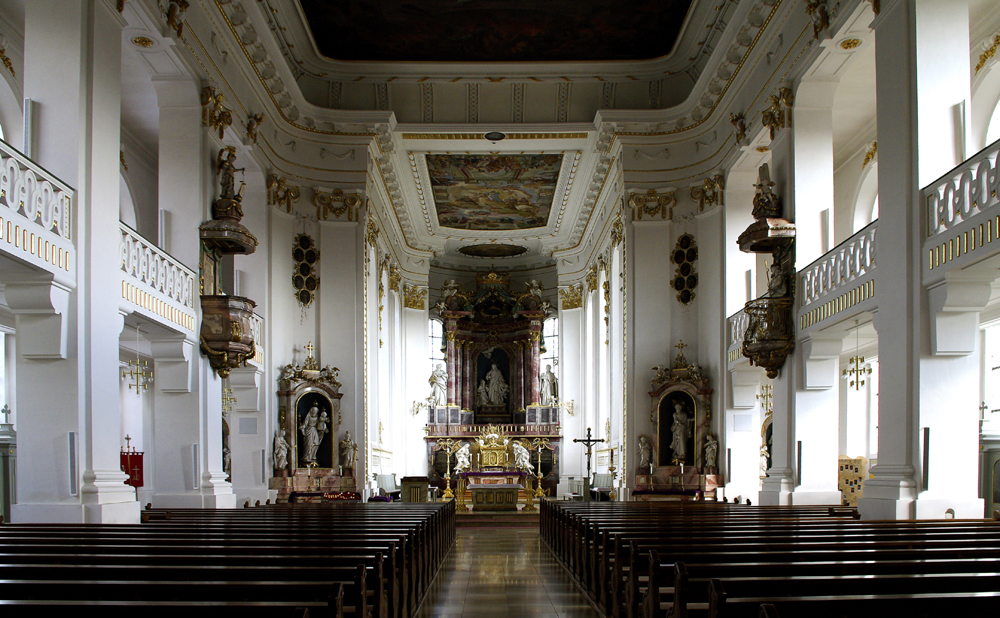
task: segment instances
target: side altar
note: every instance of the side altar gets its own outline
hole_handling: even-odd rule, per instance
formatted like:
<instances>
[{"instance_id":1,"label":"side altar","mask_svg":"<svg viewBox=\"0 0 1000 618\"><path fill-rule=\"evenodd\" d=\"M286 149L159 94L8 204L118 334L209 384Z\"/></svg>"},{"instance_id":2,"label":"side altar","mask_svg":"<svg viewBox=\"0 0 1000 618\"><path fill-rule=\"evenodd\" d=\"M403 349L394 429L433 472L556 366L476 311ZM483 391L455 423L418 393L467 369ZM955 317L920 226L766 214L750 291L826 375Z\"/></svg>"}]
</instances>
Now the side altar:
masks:
<instances>
[{"instance_id":1,"label":"side altar","mask_svg":"<svg viewBox=\"0 0 1000 618\"><path fill-rule=\"evenodd\" d=\"M678 352L670 367L654 367L655 374L651 381L651 419L656 430L655 438L645 435L639 436L639 464L636 474L636 486L632 493L634 499L643 501L658 500L715 500L718 487L724 486L724 479L718 469L718 441L711 431L711 389L709 379L699 366L688 362L683 353L684 344L681 340L677 346Z\"/></svg>"},{"instance_id":2,"label":"side altar","mask_svg":"<svg viewBox=\"0 0 1000 618\"><path fill-rule=\"evenodd\" d=\"M321 368L317 359L313 355L314 347L311 343L306 346L308 356L302 366L289 364L282 367L278 383L279 416L273 451L274 476L270 479L269 488L278 491L277 502L341 499L354 499L357 485L354 473L357 446L348 432L337 442L337 429L341 424L341 384L338 380L339 369L328 365Z\"/></svg>"}]
</instances>

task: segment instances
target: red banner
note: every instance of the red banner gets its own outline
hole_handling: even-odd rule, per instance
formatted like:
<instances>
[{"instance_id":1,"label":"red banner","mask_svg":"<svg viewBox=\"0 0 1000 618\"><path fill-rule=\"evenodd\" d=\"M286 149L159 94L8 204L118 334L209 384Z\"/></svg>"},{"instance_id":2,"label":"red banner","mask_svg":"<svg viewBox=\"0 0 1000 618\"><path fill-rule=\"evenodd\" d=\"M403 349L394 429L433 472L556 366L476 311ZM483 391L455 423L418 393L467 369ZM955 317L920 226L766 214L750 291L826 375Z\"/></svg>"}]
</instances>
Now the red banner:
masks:
<instances>
[{"instance_id":1,"label":"red banner","mask_svg":"<svg viewBox=\"0 0 1000 618\"><path fill-rule=\"evenodd\" d=\"M143 486L143 458L144 452L130 451L132 452L120 451L120 460L121 470L126 473L129 477L125 484L138 488Z\"/></svg>"}]
</instances>

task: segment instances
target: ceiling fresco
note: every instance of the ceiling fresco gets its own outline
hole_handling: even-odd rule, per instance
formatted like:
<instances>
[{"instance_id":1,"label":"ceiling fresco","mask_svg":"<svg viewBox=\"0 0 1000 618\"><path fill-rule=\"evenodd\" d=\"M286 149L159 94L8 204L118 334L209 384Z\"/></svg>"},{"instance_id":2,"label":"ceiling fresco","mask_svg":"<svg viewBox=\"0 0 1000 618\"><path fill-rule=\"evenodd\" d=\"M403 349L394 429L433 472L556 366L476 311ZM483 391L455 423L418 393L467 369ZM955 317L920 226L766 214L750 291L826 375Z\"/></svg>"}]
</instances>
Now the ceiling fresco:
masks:
<instances>
[{"instance_id":1,"label":"ceiling fresco","mask_svg":"<svg viewBox=\"0 0 1000 618\"><path fill-rule=\"evenodd\" d=\"M546 227L556 186L563 160L563 154L497 155L426 154L426 160L439 226L447 228L473 230L519 230Z\"/></svg>"},{"instance_id":2,"label":"ceiling fresco","mask_svg":"<svg viewBox=\"0 0 1000 618\"><path fill-rule=\"evenodd\" d=\"M466 62L639 60L663 57L671 52L692 1L686 0L482 0L299 0L320 53L328 58L347 61L461 61Z\"/></svg>"}]
</instances>

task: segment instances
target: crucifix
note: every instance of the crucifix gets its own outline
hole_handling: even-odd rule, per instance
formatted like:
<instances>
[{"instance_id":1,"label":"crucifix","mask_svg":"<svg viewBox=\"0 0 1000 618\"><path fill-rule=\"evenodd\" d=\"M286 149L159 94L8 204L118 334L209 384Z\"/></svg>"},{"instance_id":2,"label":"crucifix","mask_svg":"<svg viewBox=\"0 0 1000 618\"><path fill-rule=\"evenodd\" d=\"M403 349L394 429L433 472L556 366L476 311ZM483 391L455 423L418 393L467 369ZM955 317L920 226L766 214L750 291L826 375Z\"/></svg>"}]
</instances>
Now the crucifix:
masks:
<instances>
[{"instance_id":1,"label":"crucifix","mask_svg":"<svg viewBox=\"0 0 1000 618\"><path fill-rule=\"evenodd\" d=\"M591 437L591 428L587 427L587 439L573 439L574 443L582 443L586 446L587 464L587 476L586 487L587 489L584 500L588 503L590 500L591 478L591 459L592 455L591 451L594 444L599 443L603 443L605 439L595 439Z\"/></svg>"},{"instance_id":2,"label":"crucifix","mask_svg":"<svg viewBox=\"0 0 1000 618\"><path fill-rule=\"evenodd\" d=\"M681 341L680 339L678 344L674 346L678 349L679 353L679 355L683 355L683 348L685 347L689 347L688 344L684 344L682 340Z\"/></svg>"},{"instance_id":3,"label":"crucifix","mask_svg":"<svg viewBox=\"0 0 1000 618\"><path fill-rule=\"evenodd\" d=\"M126 445L126 450L125 448L126 453L129 452L130 446L131 437L127 434L125 437Z\"/></svg>"},{"instance_id":4,"label":"crucifix","mask_svg":"<svg viewBox=\"0 0 1000 618\"><path fill-rule=\"evenodd\" d=\"M9 424L9 417L12 412L9 407L6 403L1 410L0 408L0 414L4 414L4 424Z\"/></svg>"},{"instance_id":5,"label":"crucifix","mask_svg":"<svg viewBox=\"0 0 1000 618\"><path fill-rule=\"evenodd\" d=\"M313 353L315 349L315 347L311 341L305 346L305 348L308 353L308 357L306 358L313 358Z\"/></svg>"}]
</instances>

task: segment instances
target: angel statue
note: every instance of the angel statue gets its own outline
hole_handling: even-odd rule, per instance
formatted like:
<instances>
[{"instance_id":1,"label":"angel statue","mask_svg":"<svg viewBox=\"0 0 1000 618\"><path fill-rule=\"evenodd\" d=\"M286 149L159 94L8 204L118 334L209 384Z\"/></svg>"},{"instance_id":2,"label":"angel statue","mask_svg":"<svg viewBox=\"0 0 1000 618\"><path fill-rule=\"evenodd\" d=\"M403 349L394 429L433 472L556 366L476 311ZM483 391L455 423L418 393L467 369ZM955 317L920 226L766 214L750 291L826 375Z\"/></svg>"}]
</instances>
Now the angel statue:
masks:
<instances>
[{"instance_id":1,"label":"angel statue","mask_svg":"<svg viewBox=\"0 0 1000 618\"><path fill-rule=\"evenodd\" d=\"M471 447L470 443L463 443L461 447L454 453L456 462L454 468L454 472L457 473L467 471L471 468L471 453L470 449Z\"/></svg>"},{"instance_id":2,"label":"angel statue","mask_svg":"<svg viewBox=\"0 0 1000 618\"><path fill-rule=\"evenodd\" d=\"M515 441L512 445L514 453L514 467L518 470L525 470L530 473L533 473L534 467L530 462L530 455L528 450L519 442Z\"/></svg>"}]
</instances>

